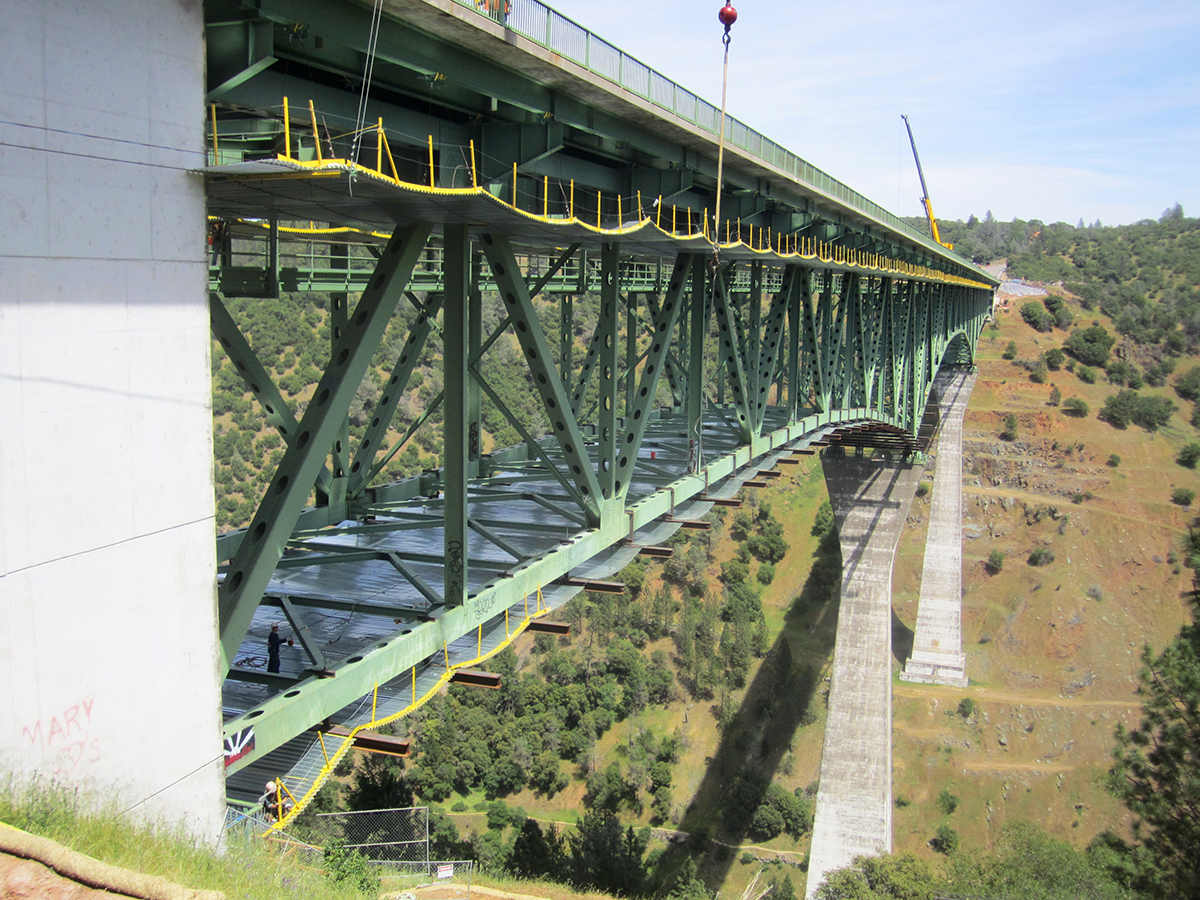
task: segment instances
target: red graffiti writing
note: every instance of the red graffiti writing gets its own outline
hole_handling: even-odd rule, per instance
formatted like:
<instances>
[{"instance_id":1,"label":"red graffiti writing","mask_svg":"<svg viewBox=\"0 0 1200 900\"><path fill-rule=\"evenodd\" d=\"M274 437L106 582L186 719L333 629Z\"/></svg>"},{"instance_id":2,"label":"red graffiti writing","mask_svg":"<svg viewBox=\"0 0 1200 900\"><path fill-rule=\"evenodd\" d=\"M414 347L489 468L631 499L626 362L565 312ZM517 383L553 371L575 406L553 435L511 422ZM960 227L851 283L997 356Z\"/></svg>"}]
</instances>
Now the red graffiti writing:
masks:
<instances>
[{"instance_id":1,"label":"red graffiti writing","mask_svg":"<svg viewBox=\"0 0 1200 900\"><path fill-rule=\"evenodd\" d=\"M81 765L97 762L102 756L99 738L90 735L94 698L87 698L46 719L42 719L22 727L22 745L52 755L56 766L54 773L57 777L69 775Z\"/></svg>"},{"instance_id":2,"label":"red graffiti writing","mask_svg":"<svg viewBox=\"0 0 1200 900\"><path fill-rule=\"evenodd\" d=\"M69 741L73 734L86 734L90 726L92 709L95 699L86 699L69 707L59 714L54 715L48 721L39 720L31 727L27 725L22 728L22 740L30 745L46 750L57 741Z\"/></svg>"}]
</instances>

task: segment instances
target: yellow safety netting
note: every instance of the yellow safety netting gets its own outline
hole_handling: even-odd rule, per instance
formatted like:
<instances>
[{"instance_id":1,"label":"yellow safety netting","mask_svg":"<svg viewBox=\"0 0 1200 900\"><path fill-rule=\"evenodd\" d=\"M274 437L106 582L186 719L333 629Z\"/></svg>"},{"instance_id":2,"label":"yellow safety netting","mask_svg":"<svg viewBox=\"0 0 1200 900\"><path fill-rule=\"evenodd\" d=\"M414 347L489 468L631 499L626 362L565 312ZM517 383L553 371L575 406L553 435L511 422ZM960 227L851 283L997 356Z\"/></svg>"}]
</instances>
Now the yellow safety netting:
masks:
<instances>
[{"instance_id":1,"label":"yellow safety netting","mask_svg":"<svg viewBox=\"0 0 1200 900\"><path fill-rule=\"evenodd\" d=\"M293 807L270 826L263 836L268 836L274 831L281 830L305 809L323 786L334 769L352 747L359 732L377 729L405 717L423 706L459 671L483 663L511 645L513 641L525 631L533 620L549 614L540 587L536 592L535 609L529 610L529 596L525 597L525 611L522 619L515 627L509 628L509 610L504 610L506 639L485 653L482 649L483 630L481 624L478 628L477 656L473 659L454 664L450 662L448 645L443 644L444 671L435 684L418 697L416 683L416 666L411 669L412 687L412 701L399 711L381 718L375 717L378 689L376 685L372 703L372 721L354 727L331 755L326 748L324 734L319 732L319 738L326 761L316 778L301 798L293 800ZM276 780L282 790L286 790L281 780Z\"/></svg>"}]
</instances>

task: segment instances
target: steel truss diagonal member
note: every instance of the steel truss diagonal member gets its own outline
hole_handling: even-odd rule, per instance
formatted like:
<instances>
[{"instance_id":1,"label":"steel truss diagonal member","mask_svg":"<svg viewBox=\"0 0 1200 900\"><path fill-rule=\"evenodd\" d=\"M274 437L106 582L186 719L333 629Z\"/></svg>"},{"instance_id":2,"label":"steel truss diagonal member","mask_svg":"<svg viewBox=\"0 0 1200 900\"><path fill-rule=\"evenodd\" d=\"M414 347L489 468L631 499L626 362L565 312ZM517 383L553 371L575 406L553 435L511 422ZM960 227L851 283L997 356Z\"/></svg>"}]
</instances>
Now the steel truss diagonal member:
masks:
<instances>
[{"instance_id":1,"label":"steel truss diagonal member","mask_svg":"<svg viewBox=\"0 0 1200 900\"><path fill-rule=\"evenodd\" d=\"M688 272L693 263L692 255L680 253L677 258L665 299L654 321L654 332L632 408L626 416L625 433L617 448L616 478L615 487L618 496L623 498L627 495L634 465L640 450L666 358L677 328L685 289L688 285ZM695 262L698 267L703 263Z\"/></svg>"},{"instance_id":2,"label":"steel truss diagonal member","mask_svg":"<svg viewBox=\"0 0 1200 900\"><path fill-rule=\"evenodd\" d=\"M726 369L726 374L733 396L739 435L742 442L749 443L752 436L752 427L747 399L745 372L741 353L738 348L737 325L726 282L726 272L718 270L712 274L715 280L714 301L720 334L719 359Z\"/></svg>"},{"instance_id":3,"label":"steel truss diagonal member","mask_svg":"<svg viewBox=\"0 0 1200 900\"><path fill-rule=\"evenodd\" d=\"M276 428L285 443L291 444L297 432L297 424L290 407L283 398L273 380L252 349L217 293L213 292L210 296L210 322L213 336L223 347L242 379L262 408L270 424ZM322 491L326 490L330 479L330 472L324 466L318 474L317 486Z\"/></svg>"},{"instance_id":4,"label":"steel truss diagonal member","mask_svg":"<svg viewBox=\"0 0 1200 900\"><path fill-rule=\"evenodd\" d=\"M424 223L396 230L380 258L376 270L338 344L276 472L218 591L218 608L220 627L220 672L225 674L241 643L335 437L421 253L432 227Z\"/></svg>"},{"instance_id":5,"label":"steel truss diagonal member","mask_svg":"<svg viewBox=\"0 0 1200 900\"><path fill-rule=\"evenodd\" d=\"M593 526L600 522L601 490L578 423L572 412L567 392L551 357L549 343L542 330L510 243L504 235L484 234L481 239L484 252L530 370L547 416L552 425L553 432L584 502L584 510Z\"/></svg>"},{"instance_id":6,"label":"steel truss diagonal member","mask_svg":"<svg viewBox=\"0 0 1200 900\"><path fill-rule=\"evenodd\" d=\"M790 304L792 295L796 292L801 270L793 266L786 269L779 290L773 295L765 326L761 333L761 346L756 394L751 400L753 404L752 409L754 434L761 434L771 385L775 382L782 354L784 334L784 318ZM782 400L777 395L776 404L782 406Z\"/></svg>"},{"instance_id":7,"label":"steel truss diagonal member","mask_svg":"<svg viewBox=\"0 0 1200 900\"><path fill-rule=\"evenodd\" d=\"M421 355L441 304L441 297L436 295L428 298L425 304L417 304L414 297L409 295L419 313L410 327L409 334L383 390L383 395L373 411L373 416L362 437L350 468L349 498L359 498L377 472L375 461L401 399L407 389L413 370Z\"/></svg>"}]
</instances>

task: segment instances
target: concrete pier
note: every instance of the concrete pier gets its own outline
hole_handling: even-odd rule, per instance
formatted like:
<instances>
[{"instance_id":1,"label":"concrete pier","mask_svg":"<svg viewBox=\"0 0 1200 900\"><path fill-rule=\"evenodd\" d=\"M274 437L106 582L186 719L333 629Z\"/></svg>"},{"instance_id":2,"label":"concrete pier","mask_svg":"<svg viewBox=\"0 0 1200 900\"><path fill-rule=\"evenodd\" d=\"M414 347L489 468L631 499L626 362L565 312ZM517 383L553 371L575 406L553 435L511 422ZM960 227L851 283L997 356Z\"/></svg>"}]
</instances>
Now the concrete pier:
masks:
<instances>
[{"instance_id":1,"label":"concrete pier","mask_svg":"<svg viewBox=\"0 0 1200 900\"><path fill-rule=\"evenodd\" d=\"M900 676L901 680L965 687L967 682L961 632L962 596L962 427L968 401L977 373L961 370L940 372L933 389L941 395L942 423L936 446L936 459L929 525L922 574L913 651Z\"/></svg>"},{"instance_id":2,"label":"concrete pier","mask_svg":"<svg viewBox=\"0 0 1200 900\"><path fill-rule=\"evenodd\" d=\"M6 217L0 249L0 686L0 770L16 780L52 779L135 816L176 823L205 838L216 839L224 818L221 702L217 669L211 395L204 185L190 170L204 165L204 27L202 3L131 0L99 4L53 4L32 0L9 0L0 29L0 205Z\"/></svg>"},{"instance_id":3,"label":"concrete pier","mask_svg":"<svg viewBox=\"0 0 1200 900\"><path fill-rule=\"evenodd\" d=\"M856 856L878 854L892 849L891 580L895 549L923 468L918 466L873 460L826 458L823 467L839 533L843 562L843 579L806 896L812 897L827 872L849 865Z\"/></svg>"}]
</instances>

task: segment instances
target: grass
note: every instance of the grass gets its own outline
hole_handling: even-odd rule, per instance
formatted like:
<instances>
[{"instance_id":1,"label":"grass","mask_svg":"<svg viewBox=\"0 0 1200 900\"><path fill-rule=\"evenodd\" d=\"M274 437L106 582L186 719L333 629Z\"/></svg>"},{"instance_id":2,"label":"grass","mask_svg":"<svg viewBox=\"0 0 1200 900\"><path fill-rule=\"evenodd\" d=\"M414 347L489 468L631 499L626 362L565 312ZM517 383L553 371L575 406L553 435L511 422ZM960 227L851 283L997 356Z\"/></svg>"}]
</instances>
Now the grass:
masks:
<instances>
[{"instance_id":1,"label":"grass","mask_svg":"<svg viewBox=\"0 0 1200 900\"><path fill-rule=\"evenodd\" d=\"M11 777L0 783L0 820L24 831L51 839L75 851L116 866L164 878L189 888L221 891L232 900L272 900L302 896L309 900L347 900L364 896L358 890L333 884L318 870L303 867L261 842L229 839L223 849L206 844L183 830L138 821L122 815L113 804L45 780L18 786Z\"/></svg>"}]
</instances>

